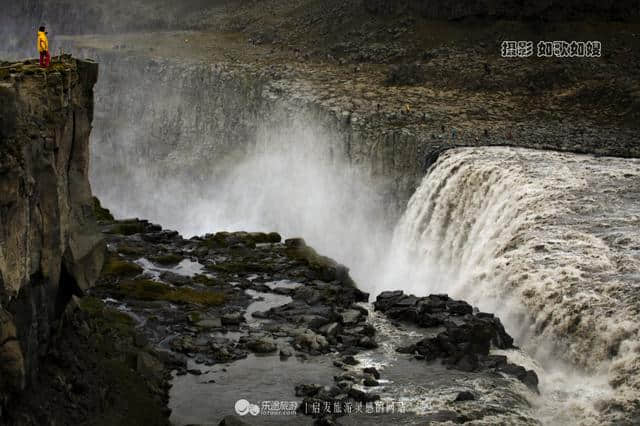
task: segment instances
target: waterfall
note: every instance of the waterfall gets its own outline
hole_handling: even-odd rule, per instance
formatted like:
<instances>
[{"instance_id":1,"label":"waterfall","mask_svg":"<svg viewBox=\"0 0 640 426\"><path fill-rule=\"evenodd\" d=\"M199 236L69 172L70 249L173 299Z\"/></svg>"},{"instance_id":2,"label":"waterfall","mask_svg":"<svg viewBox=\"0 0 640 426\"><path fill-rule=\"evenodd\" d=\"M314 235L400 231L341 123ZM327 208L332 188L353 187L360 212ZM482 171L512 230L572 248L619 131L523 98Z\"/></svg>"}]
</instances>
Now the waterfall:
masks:
<instances>
[{"instance_id":1,"label":"waterfall","mask_svg":"<svg viewBox=\"0 0 640 426\"><path fill-rule=\"evenodd\" d=\"M386 266L375 290L401 288L410 293L423 294L442 292L468 300L482 309L499 314L520 345L547 365L558 358L593 374L605 374L616 393L618 401L632 411L640 389L640 355L638 315L640 302L640 161L500 147L455 149L444 153L432 167L411 199L395 231Z\"/></svg>"}]
</instances>

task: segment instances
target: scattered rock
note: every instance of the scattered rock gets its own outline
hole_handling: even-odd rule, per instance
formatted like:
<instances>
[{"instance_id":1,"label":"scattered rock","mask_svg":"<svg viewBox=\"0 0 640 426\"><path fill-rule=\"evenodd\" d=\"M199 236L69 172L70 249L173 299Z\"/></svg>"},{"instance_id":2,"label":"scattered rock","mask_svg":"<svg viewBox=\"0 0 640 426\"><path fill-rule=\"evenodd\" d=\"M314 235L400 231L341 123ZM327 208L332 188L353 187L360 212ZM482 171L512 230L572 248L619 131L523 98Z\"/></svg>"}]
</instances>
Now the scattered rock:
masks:
<instances>
[{"instance_id":1,"label":"scattered rock","mask_svg":"<svg viewBox=\"0 0 640 426\"><path fill-rule=\"evenodd\" d=\"M430 361L440 358L445 365L463 371L471 372L486 369L492 369L514 376L531 388L537 390L538 378L534 372L507 362L505 357L488 355L492 346L502 349L513 348L513 338L507 334L499 319L491 314L479 312L474 315L472 307L465 302L453 300L446 295L432 295L421 298L405 295L402 291L382 292L374 304L375 309L384 313L392 318L414 323L421 326L429 328L437 326L446 328L434 337L427 337L412 345L396 348L399 353L413 354L415 358Z\"/></svg>"},{"instance_id":2,"label":"scattered rock","mask_svg":"<svg viewBox=\"0 0 640 426\"><path fill-rule=\"evenodd\" d=\"M463 392L459 392L454 401L455 402L471 401L476 399L473 393L469 391L461 391Z\"/></svg>"}]
</instances>

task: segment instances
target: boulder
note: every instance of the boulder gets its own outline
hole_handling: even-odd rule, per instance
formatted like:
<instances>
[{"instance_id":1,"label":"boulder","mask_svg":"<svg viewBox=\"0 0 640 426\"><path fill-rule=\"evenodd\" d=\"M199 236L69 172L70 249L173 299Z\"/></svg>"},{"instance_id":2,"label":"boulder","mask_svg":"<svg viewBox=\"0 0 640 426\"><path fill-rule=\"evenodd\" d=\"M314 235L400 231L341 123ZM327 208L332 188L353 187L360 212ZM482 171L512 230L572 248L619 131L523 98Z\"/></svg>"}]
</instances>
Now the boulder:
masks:
<instances>
[{"instance_id":1,"label":"boulder","mask_svg":"<svg viewBox=\"0 0 640 426\"><path fill-rule=\"evenodd\" d=\"M271 353L277 351L277 346L273 339L265 337L261 337L248 342L247 347L252 351L256 353Z\"/></svg>"},{"instance_id":2,"label":"boulder","mask_svg":"<svg viewBox=\"0 0 640 426\"><path fill-rule=\"evenodd\" d=\"M362 315L360 311L353 309L348 309L339 314L342 324L347 326L354 325L361 321Z\"/></svg>"},{"instance_id":3,"label":"boulder","mask_svg":"<svg viewBox=\"0 0 640 426\"><path fill-rule=\"evenodd\" d=\"M380 375L379 371L374 367L366 367L368 368L363 368L363 372L372 376L376 379L380 379L381 376Z\"/></svg>"},{"instance_id":4,"label":"boulder","mask_svg":"<svg viewBox=\"0 0 640 426\"><path fill-rule=\"evenodd\" d=\"M317 334L311 330L308 329L297 333L295 337L295 343L301 347L309 350L322 352L328 349L329 344L327 340L323 335Z\"/></svg>"},{"instance_id":5,"label":"boulder","mask_svg":"<svg viewBox=\"0 0 640 426\"><path fill-rule=\"evenodd\" d=\"M385 312L394 305L396 301L400 299L404 295L403 291L397 290L399 291L384 291L378 295L376 300L374 303L374 307L376 311L380 311Z\"/></svg>"},{"instance_id":6,"label":"boulder","mask_svg":"<svg viewBox=\"0 0 640 426\"><path fill-rule=\"evenodd\" d=\"M282 348L284 349L281 349L279 354L281 358L288 358L292 356L293 354L291 350L287 348Z\"/></svg>"},{"instance_id":7,"label":"boulder","mask_svg":"<svg viewBox=\"0 0 640 426\"><path fill-rule=\"evenodd\" d=\"M455 402L471 401L476 399L473 393L469 391L463 391L458 393L454 401Z\"/></svg>"},{"instance_id":8,"label":"boulder","mask_svg":"<svg viewBox=\"0 0 640 426\"><path fill-rule=\"evenodd\" d=\"M342 360L343 363L349 365L355 365L359 364L359 361L355 359L352 355L351 355L344 357Z\"/></svg>"}]
</instances>

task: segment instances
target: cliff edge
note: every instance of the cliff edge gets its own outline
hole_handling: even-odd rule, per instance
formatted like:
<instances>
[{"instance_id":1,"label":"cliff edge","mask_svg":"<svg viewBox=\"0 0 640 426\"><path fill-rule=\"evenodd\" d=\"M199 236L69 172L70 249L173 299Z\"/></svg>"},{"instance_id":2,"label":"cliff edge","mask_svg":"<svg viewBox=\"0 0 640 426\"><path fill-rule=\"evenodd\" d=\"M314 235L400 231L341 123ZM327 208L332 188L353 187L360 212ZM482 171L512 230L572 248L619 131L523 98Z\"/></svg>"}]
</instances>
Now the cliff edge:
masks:
<instances>
[{"instance_id":1,"label":"cliff edge","mask_svg":"<svg viewBox=\"0 0 640 426\"><path fill-rule=\"evenodd\" d=\"M36 61L13 63L0 62L0 406L6 403L10 395L23 389L37 373L39 357L45 354L55 328L68 301L93 285L102 268L105 244L97 229L92 210L92 195L88 178L89 142L93 112L93 88L98 76L98 64L66 56L56 59L48 70L39 69Z\"/></svg>"}]
</instances>

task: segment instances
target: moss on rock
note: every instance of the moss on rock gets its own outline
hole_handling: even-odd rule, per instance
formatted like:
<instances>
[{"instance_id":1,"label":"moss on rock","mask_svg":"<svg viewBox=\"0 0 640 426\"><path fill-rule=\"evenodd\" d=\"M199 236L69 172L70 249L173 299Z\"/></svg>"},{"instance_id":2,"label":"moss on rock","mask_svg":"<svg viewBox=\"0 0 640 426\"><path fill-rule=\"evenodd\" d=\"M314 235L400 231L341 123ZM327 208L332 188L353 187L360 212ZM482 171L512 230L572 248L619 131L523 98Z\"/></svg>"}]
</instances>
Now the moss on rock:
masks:
<instances>
[{"instance_id":1,"label":"moss on rock","mask_svg":"<svg viewBox=\"0 0 640 426\"><path fill-rule=\"evenodd\" d=\"M208 276L203 274L198 274L193 277L193 282L207 286L215 286L224 284L219 280Z\"/></svg>"},{"instance_id":2,"label":"moss on rock","mask_svg":"<svg viewBox=\"0 0 640 426\"><path fill-rule=\"evenodd\" d=\"M246 232L219 232L215 234L210 234L203 237L199 243L199 247L206 247L211 249L220 248L225 248L237 244L242 244L250 248L254 248L256 244L269 243L279 243L282 239L278 233L272 232L271 233L255 232L250 233Z\"/></svg>"},{"instance_id":3,"label":"moss on rock","mask_svg":"<svg viewBox=\"0 0 640 426\"><path fill-rule=\"evenodd\" d=\"M339 264L330 258L319 254L311 247L304 245L306 246L294 247L287 247L285 251L286 255L292 259L304 262L314 269L334 268Z\"/></svg>"},{"instance_id":4,"label":"moss on rock","mask_svg":"<svg viewBox=\"0 0 640 426\"><path fill-rule=\"evenodd\" d=\"M180 288L174 288L159 282L148 280L129 280L121 283L118 288L117 293L123 297L127 297L139 300L154 301L166 301L178 303L185 303L202 305L206 306L221 305L224 301L224 294L210 291L201 291L186 287Z\"/></svg>"},{"instance_id":5,"label":"moss on rock","mask_svg":"<svg viewBox=\"0 0 640 426\"><path fill-rule=\"evenodd\" d=\"M96 220L101 221L113 221L114 217L109 210L103 207L97 197L93 197L93 209Z\"/></svg>"},{"instance_id":6,"label":"moss on rock","mask_svg":"<svg viewBox=\"0 0 640 426\"><path fill-rule=\"evenodd\" d=\"M145 250L142 248L124 244L119 244L117 247L116 251L121 254L123 255L132 256L139 256L143 254Z\"/></svg>"},{"instance_id":7,"label":"moss on rock","mask_svg":"<svg viewBox=\"0 0 640 426\"><path fill-rule=\"evenodd\" d=\"M132 346L136 336L135 321L129 315L107 306L99 299L92 297L83 297L79 303L79 308L83 313L89 327L92 331L86 353L90 358L94 371L103 379L102 383L108 390L106 397L108 404L101 415L95 418L95 425L144 424L169 425L165 409L156 394L162 385L162 365L158 362L158 376L150 377L141 376L136 360L142 356L151 357L154 356Z\"/></svg>"},{"instance_id":8,"label":"moss on rock","mask_svg":"<svg viewBox=\"0 0 640 426\"><path fill-rule=\"evenodd\" d=\"M134 276L139 274L143 272L143 268L136 264L122 259L116 255L110 255L106 260L103 267L102 272L102 276L117 276L121 277Z\"/></svg>"},{"instance_id":9,"label":"moss on rock","mask_svg":"<svg viewBox=\"0 0 640 426\"><path fill-rule=\"evenodd\" d=\"M85 297L80 300L79 306L80 310L86 313L92 318L95 323L95 325L102 329L107 328L112 329L125 336L133 336L135 332L134 328L135 322L132 317L120 311L108 307L100 300L94 297Z\"/></svg>"}]
</instances>

